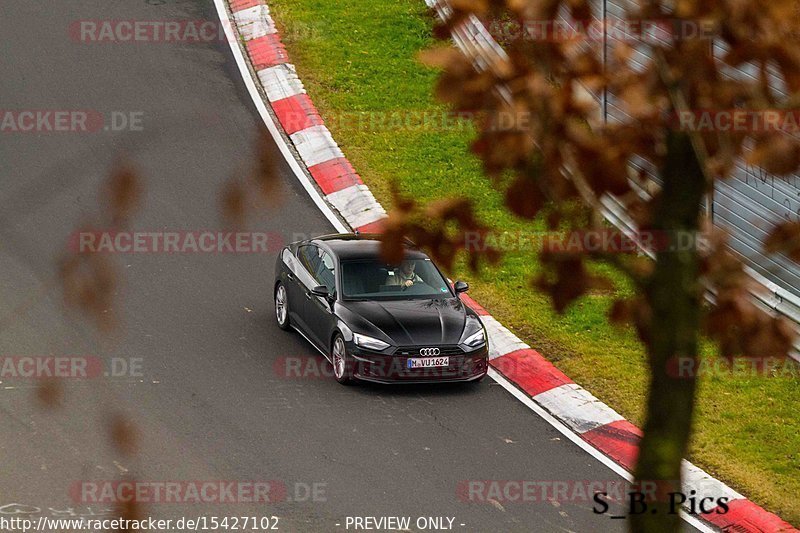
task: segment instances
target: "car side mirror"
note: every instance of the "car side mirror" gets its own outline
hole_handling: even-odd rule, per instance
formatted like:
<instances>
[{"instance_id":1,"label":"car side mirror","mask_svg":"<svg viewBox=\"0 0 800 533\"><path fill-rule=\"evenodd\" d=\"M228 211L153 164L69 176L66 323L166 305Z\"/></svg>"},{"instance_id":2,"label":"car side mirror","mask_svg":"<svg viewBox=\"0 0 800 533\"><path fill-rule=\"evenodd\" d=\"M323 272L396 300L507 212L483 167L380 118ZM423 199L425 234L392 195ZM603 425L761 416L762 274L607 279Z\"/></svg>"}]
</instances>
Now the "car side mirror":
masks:
<instances>
[{"instance_id":1,"label":"car side mirror","mask_svg":"<svg viewBox=\"0 0 800 533\"><path fill-rule=\"evenodd\" d=\"M469 289L469 284L463 281L456 281L454 287L456 294L464 293L468 291Z\"/></svg>"},{"instance_id":2,"label":"car side mirror","mask_svg":"<svg viewBox=\"0 0 800 533\"><path fill-rule=\"evenodd\" d=\"M329 296L329 291L327 287L323 285L322 285L314 287L315 288L311 289L311 293L316 296L321 297L328 298Z\"/></svg>"}]
</instances>

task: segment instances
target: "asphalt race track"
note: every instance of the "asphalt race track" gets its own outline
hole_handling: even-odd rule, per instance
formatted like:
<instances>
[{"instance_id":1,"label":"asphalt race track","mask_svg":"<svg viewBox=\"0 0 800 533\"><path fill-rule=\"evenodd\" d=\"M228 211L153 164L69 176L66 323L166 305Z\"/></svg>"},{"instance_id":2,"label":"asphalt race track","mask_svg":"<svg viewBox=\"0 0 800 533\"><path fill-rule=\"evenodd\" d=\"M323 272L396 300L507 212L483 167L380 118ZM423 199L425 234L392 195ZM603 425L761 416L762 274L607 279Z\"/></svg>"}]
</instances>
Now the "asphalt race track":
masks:
<instances>
[{"instance_id":1,"label":"asphalt race track","mask_svg":"<svg viewBox=\"0 0 800 533\"><path fill-rule=\"evenodd\" d=\"M459 483L467 480L616 481L622 480L489 379L478 386L418 387L342 387L331 378L287 378L274 369L283 358L309 358L323 368L322 359L298 334L281 332L274 321L271 287L275 254L120 254L112 258L121 273L119 298L123 328L110 339L96 337L84 319L65 314L55 277L58 258L74 228L98 209L97 191L115 159L124 154L137 165L146 182L145 201L131 229L196 231L220 227L217 205L220 188L230 176L247 168L258 118L226 43L84 43L75 40L69 25L82 19L217 20L211 0L88 0L41 2L5 0L0 25L5 48L0 63L1 108L16 110L88 110L142 117L142 131L0 132L0 356L84 355L140 361L141 375L65 381L65 405L55 410L42 409L36 401L37 380L3 378L0 387L0 516L61 516L98 513L109 506L73 501L69 488L82 481L134 478L141 481L276 481L286 487L288 500L268 504L146 503L142 514L163 518L277 515L281 531L345 531L347 516L451 517L459 531L622 531L625 523L608 517L622 511L616 504L606 516L592 514L593 501L465 503L457 494ZM283 200L251 222L251 228L291 240L293 236L332 232L332 228L282 161ZM110 445L106 423L113 413L122 413L138 427L140 446L135 454L125 458ZM317 487L317 497L306 496L309 487Z\"/></svg>"}]
</instances>

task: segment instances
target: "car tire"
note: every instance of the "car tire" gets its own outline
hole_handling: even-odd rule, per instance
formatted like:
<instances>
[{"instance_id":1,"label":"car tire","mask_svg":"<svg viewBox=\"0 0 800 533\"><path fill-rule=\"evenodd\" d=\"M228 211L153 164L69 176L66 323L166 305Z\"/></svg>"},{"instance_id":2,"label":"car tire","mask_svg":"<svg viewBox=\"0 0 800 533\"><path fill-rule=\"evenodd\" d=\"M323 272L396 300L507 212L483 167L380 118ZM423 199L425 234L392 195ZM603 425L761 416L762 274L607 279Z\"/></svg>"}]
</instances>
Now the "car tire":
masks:
<instances>
[{"instance_id":1,"label":"car tire","mask_svg":"<svg viewBox=\"0 0 800 533\"><path fill-rule=\"evenodd\" d=\"M352 359L347 353L346 345L341 334L336 334L331 345L331 361L333 366L335 379L341 384L346 385L351 385L354 381L352 374Z\"/></svg>"},{"instance_id":2,"label":"car tire","mask_svg":"<svg viewBox=\"0 0 800 533\"><path fill-rule=\"evenodd\" d=\"M289 330L291 326L289 315L289 306L288 293L283 283L279 282L275 290L275 314L278 325L282 330Z\"/></svg>"}]
</instances>

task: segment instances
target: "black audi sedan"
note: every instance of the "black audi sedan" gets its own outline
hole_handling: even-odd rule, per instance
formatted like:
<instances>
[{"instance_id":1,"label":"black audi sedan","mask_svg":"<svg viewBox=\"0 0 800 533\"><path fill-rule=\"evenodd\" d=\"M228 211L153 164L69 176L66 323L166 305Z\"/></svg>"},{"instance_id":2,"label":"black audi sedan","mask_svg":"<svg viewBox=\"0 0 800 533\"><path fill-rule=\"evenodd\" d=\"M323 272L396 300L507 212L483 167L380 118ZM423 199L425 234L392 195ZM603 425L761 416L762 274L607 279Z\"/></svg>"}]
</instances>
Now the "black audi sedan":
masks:
<instances>
[{"instance_id":1,"label":"black audi sedan","mask_svg":"<svg viewBox=\"0 0 800 533\"><path fill-rule=\"evenodd\" d=\"M458 382L478 382L486 375L488 367L488 339L484 326L475 312L462 303L458 295L468 290L468 285L461 281L451 285L427 255L410 245L406 249L403 261L398 265L387 264L381 258L379 237L375 235L336 234L293 243L283 248L277 260L274 287L275 312L278 326L285 330L294 328L322 353L332 365L335 378L344 385L358 380L385 383Z\"/></svg>"}]
</instances>

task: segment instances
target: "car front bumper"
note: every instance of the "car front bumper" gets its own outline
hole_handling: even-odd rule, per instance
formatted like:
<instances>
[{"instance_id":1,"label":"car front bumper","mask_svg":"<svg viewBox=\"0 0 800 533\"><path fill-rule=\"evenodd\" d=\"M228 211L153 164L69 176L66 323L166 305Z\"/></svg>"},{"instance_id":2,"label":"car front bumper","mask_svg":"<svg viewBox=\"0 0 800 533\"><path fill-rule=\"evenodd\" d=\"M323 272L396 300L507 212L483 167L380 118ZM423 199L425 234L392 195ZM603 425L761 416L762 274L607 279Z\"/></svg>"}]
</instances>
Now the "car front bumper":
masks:
<instances>
[{"instance_id":1,"label":"car front bumper","mask_svg":"<svg viewBox=\"0 0 800 533\"><path fill-rule=\"evenodd\" d=\"M419 383L469 382L479 380L486 375L488 368L488 345L471 352L456 354L448 354L450 366L442 367L409 369L407 366L410 355L388 355L364 350L352 345L349 352L352 357L353 369L352 376L359 380L378 383L406 383L410 384Z\"/></svg>"}]
</instances>

